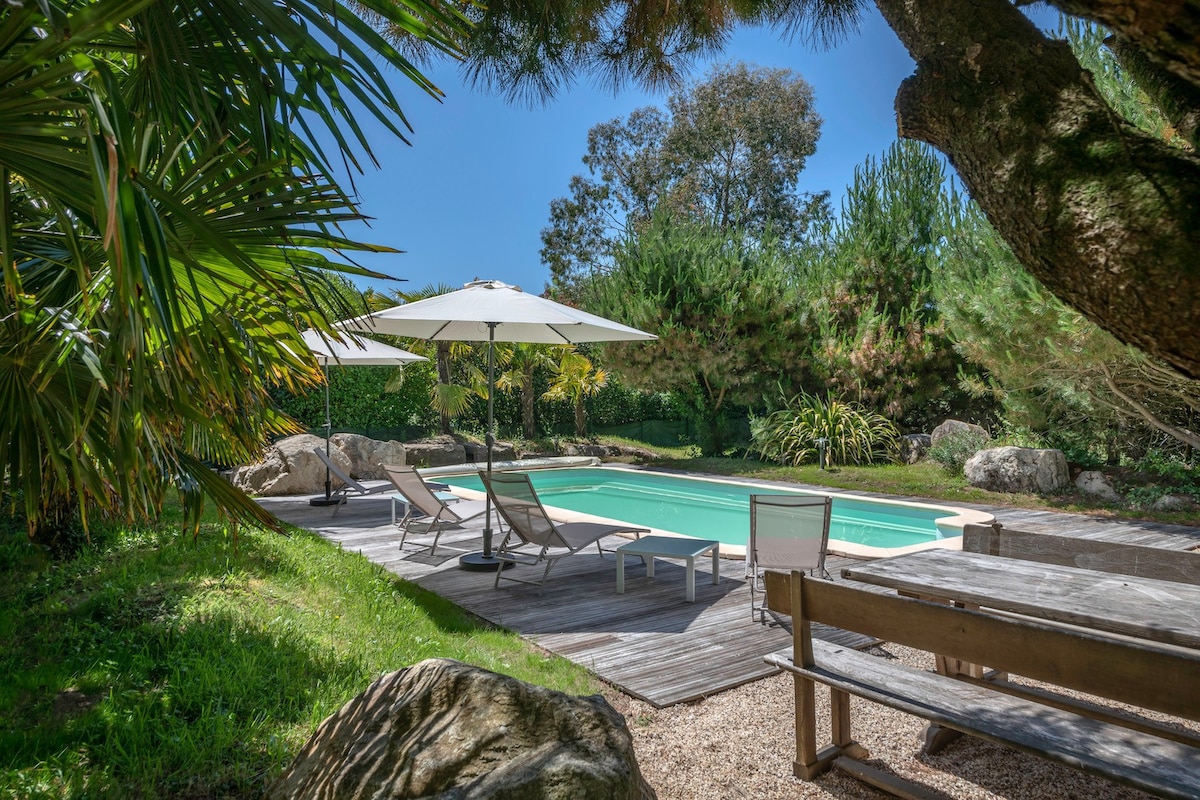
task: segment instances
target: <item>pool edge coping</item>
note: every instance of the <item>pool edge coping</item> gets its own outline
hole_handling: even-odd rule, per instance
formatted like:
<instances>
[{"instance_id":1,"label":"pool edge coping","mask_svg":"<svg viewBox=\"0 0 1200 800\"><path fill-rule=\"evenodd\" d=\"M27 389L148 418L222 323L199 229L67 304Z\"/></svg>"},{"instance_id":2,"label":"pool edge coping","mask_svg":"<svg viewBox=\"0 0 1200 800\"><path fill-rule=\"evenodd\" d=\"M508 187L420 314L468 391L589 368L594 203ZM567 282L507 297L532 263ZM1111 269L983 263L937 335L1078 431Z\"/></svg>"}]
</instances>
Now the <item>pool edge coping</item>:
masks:
<instances>
[{"instance_id":1,"label":"pool edge coping","mask_svg":"<svg viewBox=\"0 0 1200 800\"><path fill-rule=\"evenodd\" d=\"M936 518L935 523L939 529L956 528L960 534L930 541L894 548L875 547L837 539L830 539L827 548L829 554L862 559L884 558L933 549L961 550L961 531L966 524L990 524L995 521L994 515L982 511L937 503L879 497L868 497L851 490L824 488L805 489L799 490L814 494L853 497L861 500L897 506L931 508L952 512L949 516ZM702 473L689 474L620 463L606 464L602 462L594 465L573 465L636 472L645 472L775 490L782 489L779 485L765 484L752 479L742 480ZM562 522L587 522L617 525L630 525L628 521L593 515L544 504L555 520ZM746 546L722 543L718 549L721 558L746 559ZM482 500L486 498L486 492L456 487L454 491L467 500ZM695 538L678 532L648 527L649 535ZM463 474L467 475L481 471L476 468L451 472L443 471L442 476ZM637 538L630 534L617 534L625 538Z\"/></svg>"}]
</instances>

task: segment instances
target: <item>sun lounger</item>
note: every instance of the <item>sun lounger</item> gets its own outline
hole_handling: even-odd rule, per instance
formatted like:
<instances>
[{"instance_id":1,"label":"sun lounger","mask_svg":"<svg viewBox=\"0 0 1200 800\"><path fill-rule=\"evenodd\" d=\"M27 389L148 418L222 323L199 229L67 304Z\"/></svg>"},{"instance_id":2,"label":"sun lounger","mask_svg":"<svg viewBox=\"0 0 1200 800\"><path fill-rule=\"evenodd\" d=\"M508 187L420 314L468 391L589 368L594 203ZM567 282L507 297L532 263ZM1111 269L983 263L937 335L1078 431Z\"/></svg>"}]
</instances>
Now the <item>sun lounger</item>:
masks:
<instances>
[{"instance_id":1,"label":"sun lounger","mask_svg":"<svg viewBox=\"0 0 1200 800\"><path fill-rule=\"evenodd\" d=\"M480 475L488 493L500 514L510 527L494 557L501 561L532 566L546 563L540 582L505 576L505 569L497 569L494 586L498 586L502 577L508 580L540 586L544 583L552 566L560 559L574 554L594 543L602 555L599 539L609 535L621 533L648 534L648 529L634 526L584 522L559 523L549 519L527 475L523 473L481 471Z\"/></svg>"},{"instance_id":2,"label":"sun lounger","mask_svg":"<svg viewBox=\"0 0 1200 800\"><path fill-rule=\"evenodd\" d=\"M350 497L359 496L366 496L394 490L392 484L384 483L368 487L354 479L345 472L320 448L314 448L313 451L326 466L332 475L341 481L342 485L330 495L331 499L336 499L333 516L335 516L343 503Z\"/></svg>"},{"instance_id":3,"label":"sun lounger","mask_svg":"<svg viewBox=\"0 0 1200 800\"><path fill-rule=\"evenodd\" d=\"M433 555L442 531L483 515L486 511L487 503L482 500L471 501L463 500L448 504L439 498L413 467L385 465L384 469L396 490L405 497L407 509L403 518L397 522L402 532L400 550L404 549L406 539L414 524L426 525L425 534L432 533L434 537L428 552Z\"/></svg>"}]
</instances>

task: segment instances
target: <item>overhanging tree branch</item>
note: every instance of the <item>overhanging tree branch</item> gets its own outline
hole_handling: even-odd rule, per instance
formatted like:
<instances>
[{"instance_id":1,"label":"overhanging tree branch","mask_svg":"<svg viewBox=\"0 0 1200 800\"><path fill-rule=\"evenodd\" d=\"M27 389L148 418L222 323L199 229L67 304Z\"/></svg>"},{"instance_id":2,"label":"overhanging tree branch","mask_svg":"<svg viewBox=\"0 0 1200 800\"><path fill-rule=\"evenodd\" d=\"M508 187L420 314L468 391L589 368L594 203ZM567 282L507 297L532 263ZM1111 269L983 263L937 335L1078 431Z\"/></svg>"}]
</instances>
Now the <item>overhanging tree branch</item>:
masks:
<instances>
[{"instance_id":1,"label":"overhanging tree branch","mask_svg":"<svg viewBox=\"0 0 1200 800\"><path fill-rule=\"evenodd\" d=\"M929 143L942 150L1023 266L1059 297L1120 339L1165 360L1191 378L1200 377L1200 167L1197 157L1147 137L1120 120L1106 105L1065 44L1047 39L1008 0L979 0L966 13L961 3L950 0L875 0L878 7L917 63L917 72L902 83L895 103L900 135ZM1157 43L1157 51L1187 61L1186 47ZM1124 34L1131 23L1087 14ZM1065 10L1083 14L1082 1ZM1141 45L1149 34L1142 33L1133 39Z\"/></svg>"},{"instance_id":2,"label":"overhanging tree branch","mask_svg":"<svg viewBox=\"0 0 1200 800\"><path fill-rule=\"evenodd\" d=\"M1144 404L1122 390L1110 370L1102 367L1105 382L1112 394L1118 398L1127 405L1129 409L1123 409L1115 404L1109 404L1115 410L1128 414L1130 408L1147 423L1154 428L1180 441L1193 447L1200 447L1200 436L1190 430L1169 424L1152 411Z\"/></svg>"},{"instance_id":3,"label":"overhanging tree branch","mask_svg":"<svg viewBox=\"0 0 1200 800\"><path fill-rule=\"evenodd\" d=\"M1157 0L1134 2L1126 0L1056 0L1052 4L1068 14L1098 22L1128 40L1143 52L1146 58L1195 86L1200 85L1200 4L1194 0Z\"/></svg>"}]
</instances>

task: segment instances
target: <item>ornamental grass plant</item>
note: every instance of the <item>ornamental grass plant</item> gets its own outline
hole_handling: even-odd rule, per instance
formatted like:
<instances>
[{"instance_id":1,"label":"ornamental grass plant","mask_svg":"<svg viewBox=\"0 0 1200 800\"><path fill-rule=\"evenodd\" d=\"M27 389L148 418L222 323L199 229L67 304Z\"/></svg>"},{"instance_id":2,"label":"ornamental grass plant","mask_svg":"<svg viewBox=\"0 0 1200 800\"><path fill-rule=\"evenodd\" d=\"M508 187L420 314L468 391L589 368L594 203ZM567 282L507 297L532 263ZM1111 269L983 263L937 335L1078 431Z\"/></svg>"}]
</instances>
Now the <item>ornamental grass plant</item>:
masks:
<instances>
[{"instance_id":1,"label":"ornamental grass plant","mask_svg":"<svg viewBox=\"0 0 1200 800\"><path fill-rule=\"evenodd\" d=\"M751 417L752 453L757 453L766 461L791 466L817 462L821 445L825 447L826 463L830 465L859 465L895 462L898 451L898 430L890 420L861 406L801 393L783 401L782 407L762 417Z\"/></svg>"}]
</instances>

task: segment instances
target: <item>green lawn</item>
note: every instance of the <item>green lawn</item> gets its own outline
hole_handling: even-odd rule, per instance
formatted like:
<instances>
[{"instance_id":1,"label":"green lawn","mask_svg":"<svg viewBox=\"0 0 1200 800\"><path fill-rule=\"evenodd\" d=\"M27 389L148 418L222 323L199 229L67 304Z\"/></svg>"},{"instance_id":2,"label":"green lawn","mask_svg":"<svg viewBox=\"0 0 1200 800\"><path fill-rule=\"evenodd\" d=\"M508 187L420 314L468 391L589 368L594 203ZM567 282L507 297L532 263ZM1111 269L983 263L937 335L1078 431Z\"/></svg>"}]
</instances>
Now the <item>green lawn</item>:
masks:
<instances>
[{"instance_id":1,"label":"green lawn","mask_svg":"<svg viewBox=\"0 0 1200 800\"><path fill-rule=\"evenodd\" d=\"M444 600L306 533L278 534L242 529L236 543L221 526L210 521L197 539L177 533L177 520L165 520L161 529L109 532L104 543L72 560L52 564L35 556L19 532L8 531L0 541L0 636L6 644L0 656L0 797L258 797L322 720L380 675L432 656L455 658L574 694L596 693L602 686L583 669L530 646L511 633L495 629Z\"/></svg>"}]
</instances>

